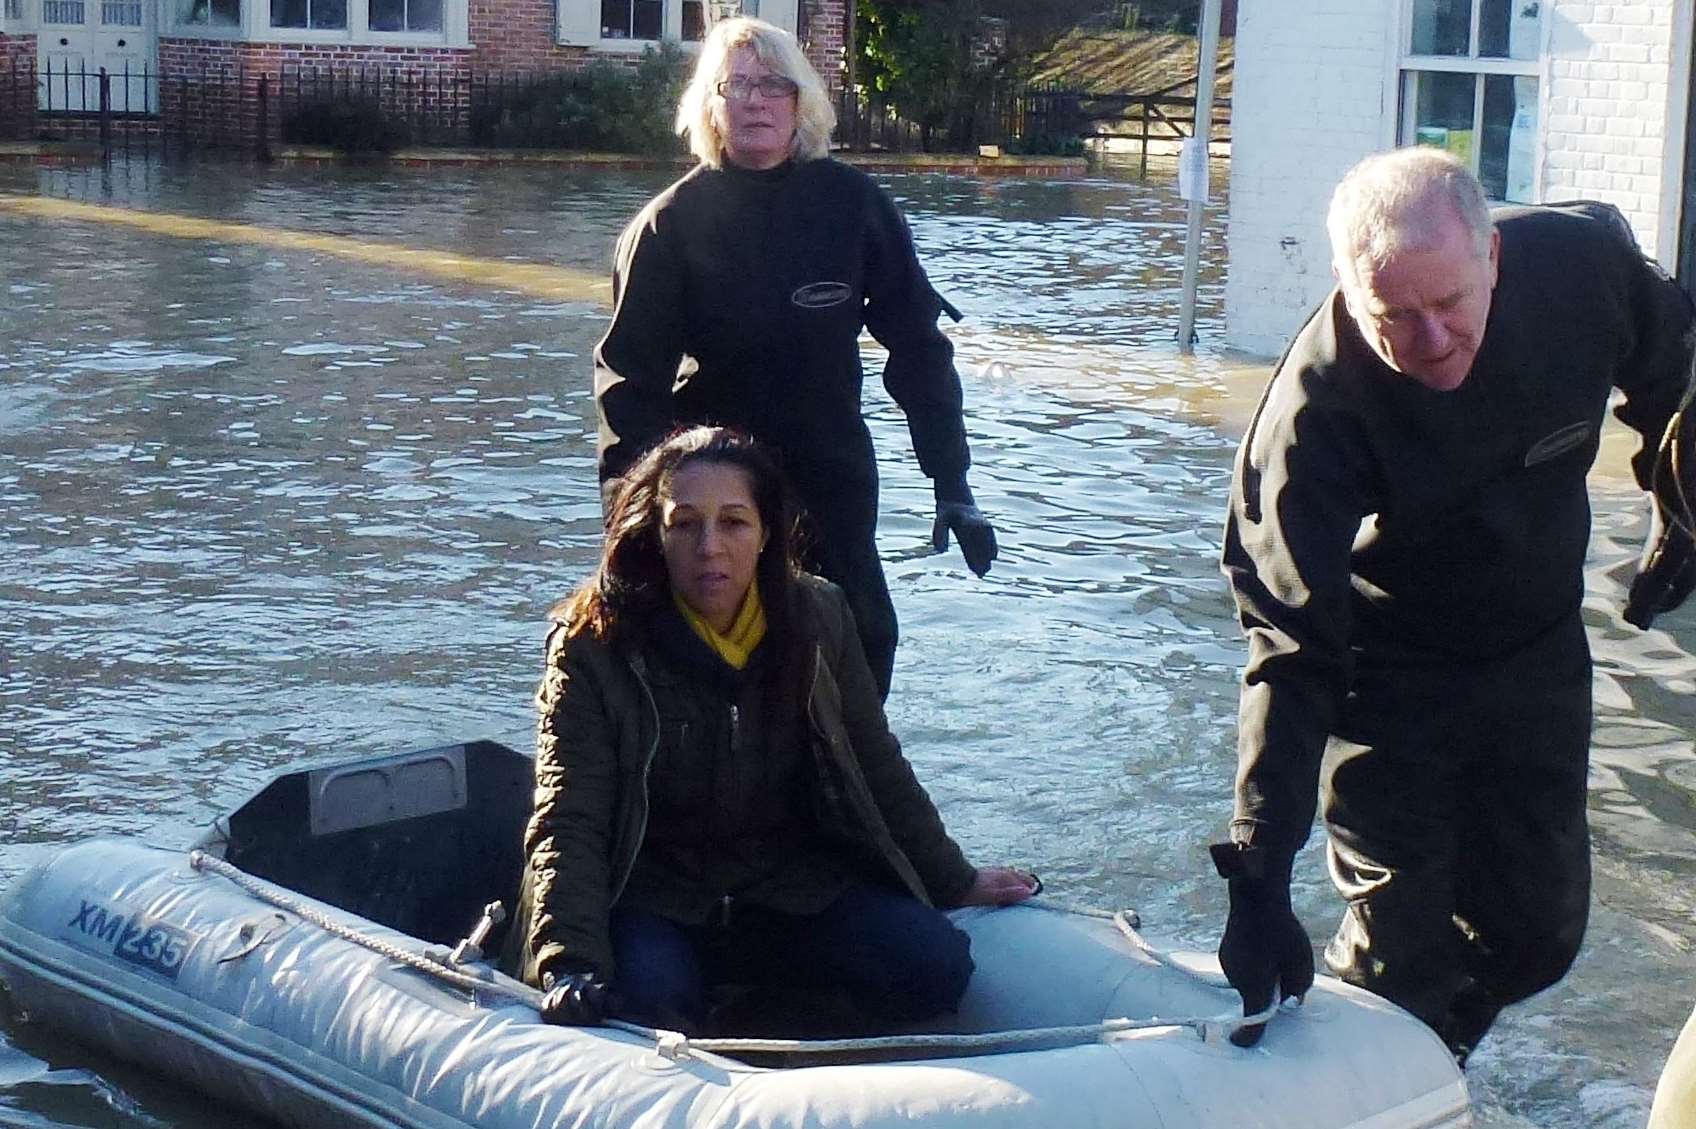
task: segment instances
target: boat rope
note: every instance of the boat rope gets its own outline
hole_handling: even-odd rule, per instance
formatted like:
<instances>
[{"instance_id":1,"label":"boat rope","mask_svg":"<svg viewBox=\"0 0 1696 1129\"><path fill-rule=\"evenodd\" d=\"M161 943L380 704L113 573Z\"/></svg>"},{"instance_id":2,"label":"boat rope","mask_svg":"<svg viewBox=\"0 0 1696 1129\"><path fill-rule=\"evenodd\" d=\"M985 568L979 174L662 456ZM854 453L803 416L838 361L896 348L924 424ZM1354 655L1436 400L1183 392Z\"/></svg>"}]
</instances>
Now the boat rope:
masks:
<instances>
[{"instance_id":1,"label":"boat rope","mask_svg":"<svg viewBox=\"0 0 1696 1129\"><path fill-rule=\"evenodd\" d=\"M364 948L395 962L425 973L470 992L506 996L533 1007L539 1006L542 993L516 981L503 983L465 972L432 957L351 927L312 907L278 887L243 871L226 860L197 849L189 852L189 864L195 869L216 874L269 905L286 911L332 935Z\"/></svg>"},{"instance_id":2,"label":"boat rope","mask_svg":"<svg viewBox=\"0 0 1696 1129\"><path fill-rule=\"evenodd\" d=\"M673 1060L697 1051L717 1054L747 1052L818 1054L888 1050L1005 1051L1034 1046L1053 1047L1099 1042L1112 1035L1139 1030L1191 1029L1207 1043L1222 1041L1243 1026L1268 1022L1281 1008L1275 1003L1257 1014L1138 1019L1114 1018L1095 1023L968 1034L926 1033L817 1040L745 1037L696 1038L680 1032L657 1029L610 1018L603 1025L652 1041L660 1054ZM517 981L470 973L446 963L446 957L413 950L343 923L271 883L250 874L219 857L198 849L189 852L190 867L220 876L261 901L292 914L327 933L472 994L507 998L539 1011L544 993ZM1214 987L1213 980L1186 968L1155 950L1137 932L1138 919L1134 911L1107 911L1053 903L1045 899L1033 908L1110 920L1143 952L1163 965Z\"/></svg>"}]
</instances>

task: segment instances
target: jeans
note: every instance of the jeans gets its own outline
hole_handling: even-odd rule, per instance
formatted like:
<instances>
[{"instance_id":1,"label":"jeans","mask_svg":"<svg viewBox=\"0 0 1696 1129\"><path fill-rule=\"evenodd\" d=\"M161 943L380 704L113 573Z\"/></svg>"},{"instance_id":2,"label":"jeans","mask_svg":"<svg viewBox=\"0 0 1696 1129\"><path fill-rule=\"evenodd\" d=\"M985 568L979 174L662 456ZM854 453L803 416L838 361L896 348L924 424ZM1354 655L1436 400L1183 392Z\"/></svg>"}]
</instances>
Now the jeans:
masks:
<instances>
[{"instance_id":1,"label":"jeans","mask_svg":"<svg viewBox=\"0 0 1696 1129\"><path fill-rule=\"evenodd\" d=\"M620 1016L634 1021L697 1034L714 1026L711 988L722 985L742 985L802 994L825 1010L829 997L845 997L855 1012L874 1025L918 1020L955 1009L973 972L969 938L937 910L900 891L854 884L820 914L788 915L757 906L736 904L701 925L684 925L639 907L615 906L610 918Z\"/></svg>"}]
</instances>

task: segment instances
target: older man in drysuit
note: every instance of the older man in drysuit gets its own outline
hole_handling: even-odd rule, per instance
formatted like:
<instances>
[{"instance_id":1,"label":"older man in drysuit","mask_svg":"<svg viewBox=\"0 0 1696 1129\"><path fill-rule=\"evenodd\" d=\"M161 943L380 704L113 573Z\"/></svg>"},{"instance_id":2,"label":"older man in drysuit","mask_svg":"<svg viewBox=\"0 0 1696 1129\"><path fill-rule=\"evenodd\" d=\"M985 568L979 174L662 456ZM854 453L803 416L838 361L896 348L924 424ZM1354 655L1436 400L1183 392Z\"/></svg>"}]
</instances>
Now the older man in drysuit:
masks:
<instances>
[{"instance_id":1,"label":"older man in drysuit","mask_svg":"<svg viewBox=\"0 0 1696 1129\"><path fill-rule=\"evenodd\" d=\"M1575 958L1586 924L1590 886L1586 785L1592 670L1580 610L1590 517L1586 486L1609 396L1624 393L1615 414L1644 440L1631 465L1641 486L1655 491L1655 526L1626 611L1639 627L1683 600L1696 576L1674 465L1690 364L1691 306L1680 289L1639 252L1622 215L1606 204L1488 210L1480 183L1449 155L1426 148L1368 157L1338 185L1328 221L1338 285L1281 359L1238 455L1222 558L1250 649L1241 687L1235 807L1229 841L1211 849L1231 896L1220 961L1251 1015L1312 985L1311 941L1290 908L1290 873L1322 793L1331 875L1348 908L1324 958L1337 975L1404 1006L1440 1033L1462 1063L1501 1009L1558 981ZM1261 1037L1256 1025L1235 1036L1245 1045Z\"/></svg>"}]
</instances>

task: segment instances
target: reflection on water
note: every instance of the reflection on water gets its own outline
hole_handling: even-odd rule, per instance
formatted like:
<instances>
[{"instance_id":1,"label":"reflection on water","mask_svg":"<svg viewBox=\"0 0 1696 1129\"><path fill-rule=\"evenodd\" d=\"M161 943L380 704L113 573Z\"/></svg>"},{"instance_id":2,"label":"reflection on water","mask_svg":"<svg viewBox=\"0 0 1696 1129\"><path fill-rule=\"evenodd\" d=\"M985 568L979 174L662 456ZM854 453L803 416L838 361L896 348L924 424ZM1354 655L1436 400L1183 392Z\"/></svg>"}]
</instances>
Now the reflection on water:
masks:
<instances>
[{"instance_id":1,"label":"reflection on water","mask_svg":"<svg viewBox=\"0 0 1696 1129\"><path fill-rule=\"evenodd\" d=\"M603 272L617 228L667 177L525 169L467 170L171 168L136 163L103 170L0 167L0 191L360 240L371 256L205 229L193 237L67 213L51 219L0 207L0 515L9 565L0 584L0 793L9 832L0 848L0 879L80 835L143 832L178 843L272 773L310 758L485 736L527 744L544 609L591 565L598 531L587 357L605 317L596 300L550 300L478 263ZM1174 351L1184 212L1169 187L1099 180L1064 183L892 178L935 282L968 316L953 332L967 388L978 497L999 522L1004 556L984 581L926 550L932 504L898 414L873 381L867 395L885 477L882 544L904 631L891 714L920 772L971 854L1032 865L1068 900L1140 907L1152 931L1194 948L1213 944L1224 901L1201 847L1228 819L1239 638L1214 559L1233 445L1258 389L1259 369L1219 352L1222 226L1212 217L1195 359ZM1640 1125L1658 1064L1690 1005L1694 841L1691 612L1648 634L1625 627L1614 612L1642 521L1613 455L1596 481L1597 529L1586 610L1599 655L1594 801L1598 900L1589 944L1571 978L1504 1021L1471 1070L1485 1125ZM13 1025L0 1042L0 1124L221 1127L194 1096ZM1338 910L1312 846L1297 876L1297 908L1321 940ZM411 271L384 246L454 258L464 270Z\"/></svg>"}]
</instances>

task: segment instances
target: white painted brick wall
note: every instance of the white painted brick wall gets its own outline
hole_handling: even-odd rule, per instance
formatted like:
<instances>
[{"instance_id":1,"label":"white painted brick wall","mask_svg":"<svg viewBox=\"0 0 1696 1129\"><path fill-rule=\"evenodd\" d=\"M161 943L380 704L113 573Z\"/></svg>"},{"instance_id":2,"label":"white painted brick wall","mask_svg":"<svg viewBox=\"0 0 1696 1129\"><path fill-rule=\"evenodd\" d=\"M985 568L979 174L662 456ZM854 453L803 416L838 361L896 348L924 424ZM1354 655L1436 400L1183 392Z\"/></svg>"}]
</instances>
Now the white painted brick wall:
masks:
<instances>
[{"instance_id":1,"label":"white painted brick wall","mask_svg":"<svg viewBox=\"0 0 1696 1129\"><path fill-rule=\"evenodd\" d=\"M1550 17L1549 58L1544 96L1545 132L1541 199L1551 202L1587 197L1612 202L1626 214L1648 254L1657 254L1670 75L1669 64L1676 0L1632 0L1615 4L1556 0Z\"/></svg>"},{"instance_id":2,"label":"white painted brick wall","mask_svg":"<svg viewBox=\"0 0 1696 1129\"><path fill-rule=\"evenodd\" d=\"M1225 297L1228 345L1267 357L1280 351L1331 284L1323 219L1331 188L1351 164L1379 147L1397 111L1396 81L1387 64L1388 35L1400 15L1398 0L1259 0L1239 6L1230 185L1229 262ZM1611 201L1626 214L1648 253L1656 255L1662 197L1669 82L1684 80L1670 74L1675 11L1680 0L1553 0L1543 75L1541 201L1554 202L1584 197Z\"/></svg>"},{"instance_id":3,"label":"white painted brick wall","mask_svg":"<svg viewBox=\"0 0 1696 1129\"><path fill-rule=\"evenodd\" d=\"M1393 113L1394 91L1387 87L1386 50L1388 27L1397 16L1395 0L1257 0L1239 5L1233 94L1228 269L1225 292L1227 345L1268 357L1281 351L1306 314L1332 286L1323 217L1333 185L1351 165L1380 146L1385 112Z\"/></svg>"}]
</instances>

